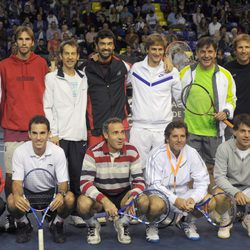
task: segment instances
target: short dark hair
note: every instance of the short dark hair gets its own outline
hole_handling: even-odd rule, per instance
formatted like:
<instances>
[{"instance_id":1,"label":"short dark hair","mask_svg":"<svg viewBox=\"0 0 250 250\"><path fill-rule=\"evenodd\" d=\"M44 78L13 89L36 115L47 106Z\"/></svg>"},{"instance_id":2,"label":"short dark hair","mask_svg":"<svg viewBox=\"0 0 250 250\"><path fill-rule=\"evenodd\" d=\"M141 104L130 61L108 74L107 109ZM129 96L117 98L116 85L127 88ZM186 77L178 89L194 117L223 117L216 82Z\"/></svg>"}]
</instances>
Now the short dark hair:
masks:
<instances>
[{"instance_id":1,"label":"short dark hair","mask_svg":"<svg viewBox=\"0 0 250 250\"><path fill-rule=\"evenodd\" d=\"M216 52L217 50L217 46L218 48L217 42L212 37L206 36L207 37L203 37L198 40L196 47L196 51L197 51L205 46L207 47L212 46L215 50Z\"/></svg>"},{"instance_id":2,"label":"short dark hair","mask_svg":"<svg viewBox=\"0 0 250 250\"><path fill-rule=\"evenodd\" d=\"M28 128L30 132L31 130L31 128L33 124L45 124L47 127L49 133L50 129L50 124L48 119L44 116L40 115L35 115L37 116L32 117L29 123L29 127Z\"/></svg>"},{"instance_id":3,"label":"short dark hair","mask_svg":"<svg viewBox=\"0 0 250 250\"><path fill-rule=\"evenodd\" d=\"M188 137L188 129L186 123L182 120L175 120L177 121L173 121L169 123L165 129L164 133L165 139L165 143L166 143L170 136L172 132L175 128L180 129L178 128L183 128L185 129L186 137Z\"/></svg>"},{"instance_id":4,"label":"short dark hair","mask_svg":"<svg viewBox=\"0 0 250 250\"><path fill-rule=\"evenodd\" d=\"M30 36L33 41L34 41L34 34L33 30L29 27L25 26L18 26L15 32L15 41L17 41L21 33L25 32Z\"/></svg>"},{"instance_id":5,"label":"short dark hair","mask_svg":"<svg viewBox=\"0 0 250 250\"><path fill-rule=\"evenodd\" d=\"M108 128L109 124L120 123L122 124L123 123L121 119L117 117L113 117L108 119L103 123L103 127L102 130L103 134L108 132Z\"/></svg>"},{"instance_id":6,"label":"short dark hair","mask_svg":"<svg viewBox=\"0 0 250 250\"><path fill-rule=\"evenodd\" d=\"M80 52L80 48L76 40L71 38L72 39L68 39L64 41L60 44L60 52L62 55L65 46L68 45L73 46L71 47L76 47L78 55Z\"/></svg>"},{"instance_id":7,"label":"short dark hair","mask_svg":"<svg viewBox=\"0 0 250 250\"><path fill-rule=\"evenodd\" d=\"M111 30L107 29L108 30L100 30L97 34L95 38L95 44L97 44L99 40L100 39L109 38L113 39L115 45L115 36L113 32Z\"/></svg>"},{"instance_id":8,"label":"short dark hair","mask_svg":"<svg viewBox=\"0 0 250 250\"><path fill-rule=\"evenodd\" d=\"M243 114L236 115L233 122L234 127L233 128L235 131L239 129L240 125L243 124L249 127L250 127L250 114L245 113L241 113Z\"/></svg>"}]
</instances>

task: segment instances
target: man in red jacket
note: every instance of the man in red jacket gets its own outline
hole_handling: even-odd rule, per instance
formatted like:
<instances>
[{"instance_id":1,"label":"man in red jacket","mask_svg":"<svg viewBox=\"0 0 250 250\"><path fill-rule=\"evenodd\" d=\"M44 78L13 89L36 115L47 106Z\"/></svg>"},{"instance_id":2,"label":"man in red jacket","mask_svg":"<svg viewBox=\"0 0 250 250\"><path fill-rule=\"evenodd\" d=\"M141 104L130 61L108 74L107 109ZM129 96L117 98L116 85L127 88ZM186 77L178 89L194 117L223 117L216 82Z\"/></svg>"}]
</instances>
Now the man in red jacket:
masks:
<instances>
[{"instance_id":1,"label":"man in red jacket","mask_svg":"<svg viewBox=\"0 0 250 250\"><path fill-rule=\"evenodd\" d=\"M29 120L35 115L44 115L43 106L43 94L45 87L44 79L45 75L48 71L48 67L46 61L41 57L33 53L32 48L34 45L34 33L29 27L21 26L17 28L15 35L17 50L16 54L13 54L8 58L0 62L0 95L1 99L0 112L1 126L4 130L4 142L5 146L4 161L6 174L5 189L6 198L11 192L12 164L12 156L16 147L28 140L28 128ZM12 231L16 228L13 219L9 215L7 216L6 231Z\"/></svg>"}]
</instances>

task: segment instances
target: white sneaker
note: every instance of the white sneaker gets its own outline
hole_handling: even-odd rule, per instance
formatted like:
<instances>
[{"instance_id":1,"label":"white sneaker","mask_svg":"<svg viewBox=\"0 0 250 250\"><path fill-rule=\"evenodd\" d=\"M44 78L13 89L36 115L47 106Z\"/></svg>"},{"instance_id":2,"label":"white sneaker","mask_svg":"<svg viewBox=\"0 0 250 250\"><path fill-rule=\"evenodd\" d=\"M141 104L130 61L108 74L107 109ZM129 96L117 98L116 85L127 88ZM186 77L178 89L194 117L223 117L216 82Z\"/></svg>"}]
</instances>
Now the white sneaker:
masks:
<instances>
[{"instance_id":1,"label":"white sneaker","mask_svg":"<svg viewBox=\"0 0 250 250\"><path fill-rule=\"evenodd\" d=\"M106 217L101 217L97 218L97 221L102 225L106 225L107 219L106 221Z\"/></svg>"},{"instance_id":2,"label":"white sneaker","mask_svg":"<svg viewBox=\"0 0 250 250\"><path fill-rule=\"evenodd\" d=\"M135 219L131 219L129 222L129 224L134 225L136 225L140 223L139 221Z\"/></svg>"},{"instance_id":3,"label":"white sneaker","mask_svg":"<svg viewBox=\"0 0 250 250\"><path fill-rule=\"evenodd\" d=\"M119 242L123 244L130 244L131 242L131 238L129 234L128 227L128 225L123 224L120 220L120 219L116 220L115 219L114 224L115 229L117 232L117 237Z\"/></svg>"},{"instance_id":4,"label":"white sneaker","mask_svg":"<svg viewBox=\"0 0 250 250\"><path fill-rule=\"evenodd\" d=\"M158 233L158 227L155 225L148 225L150 226L146 226L146 240L151 243L158 243L160 240Z\"/></svg>"},{"instance_id":5,"label":"white sneaker","mask_svg":"<svg viewBox=\"0 0 250 250\"><path fill-rule=\"evenodd\" d=\"M95 225L88 226L88 230L87 239L88 244L94 244L92 245L99 244L101 242L100 231L101 227L99 223L99 222L96 221Z\"/></svg>"},{"instance_id":6,"label":"white sneaker","mask_svg":"<svg viewBox=\"0 0 250 250\"><path fill-rule=\"evenodd\" d=\"M197 233L197 229L195 225L196 224L185 222L181 222L181 221L177 224L177 228L178 227L183 230L187 238L191 240L199 240L200 238L199 234Z\"/></svg>"},{"instance_id":7,"label":"white sneaker","mask_svg":"<svg viewBox=\"0 0 250 250\"><path fill-rule=\"evenodd\" d=\"M217 236L222 239L226 239L230 238L230 230L233 226L231 223L229 226L225 227L220 227L218 231ZM223 214L222 217L222 222L220 224L221 226L228 225L230 221L229 218L226 218L230 215L227 214L225 215L224 216L225 218L223 219Z\"/></svg>"},{"instance_id":8,"label":"white sneaker","mask_svg":"<svg viewBox=\"0 0 250 250\"><path fill-rule=\"evenodd\" d=\"M249 214L245 216L242 222L242 226L247 230L249 238L250 236L250 215Z\"/></svg>"},{"instance_id":9,"label":"white sneaker","mask_svg":"<svg viewBox=\"0 0 250 250\"><path fill-rule=\"evenodd\" d=\"M80 228L85 227L86 225L86 223L81 217L72 215L70 216L73 223L72 224L77 227Z\"/></svg>"}]
</instances>

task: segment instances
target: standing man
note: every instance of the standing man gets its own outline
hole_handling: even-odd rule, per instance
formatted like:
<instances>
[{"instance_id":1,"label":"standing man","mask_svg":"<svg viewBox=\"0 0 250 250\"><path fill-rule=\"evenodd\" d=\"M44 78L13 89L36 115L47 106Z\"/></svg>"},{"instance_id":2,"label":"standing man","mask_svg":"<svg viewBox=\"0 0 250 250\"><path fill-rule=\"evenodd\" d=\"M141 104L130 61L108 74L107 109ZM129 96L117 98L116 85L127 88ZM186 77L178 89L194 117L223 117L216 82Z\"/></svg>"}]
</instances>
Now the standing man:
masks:
<instances>
[{"instance_id":1,"label":"standing man","mask_svg":"<svg viewBox=\"0 0 250 250\"><path fill-rule=\"evenodd\" d=\"M214 173L215 181L219 188L235 197L237 203L238 211L242 211L245 215L242 222L243 227L246 229L250 238L250 217L249 210L245 210L247 205L249 209L250 201L250 170L249 166L250 160L250 114L243 113L238 115L234 119L234 124L233 133L234 137L223 143L219 146L216 153ZM218 238L229 238L232 225L219 229L218 234Z\"/></svg>"},{"instance_id":2,"label":"standing man","mask_svg":"<svg viewBox=\"0 0 250 250\"><path fill-rule=\"evenodd\" d=\"M225 68L230 71L234 79L236 87L236 94L237 98L235 111L234 112L234 116L238 115L236 114L246 113L250 114L250 108L249 110L250 103L249 99L250 93L250 87L249 83L250 75L250 35L246 34L240 34L234 39L233 43L236 59L226 64ZM226 127L225 134L226 139L229 139L232 135L232 130Z\"/></svg>"},{"instance_id":3,"label":"standing man","mask_svg":"<svg viewBox=\"0 0 250 250\"><path fill-rule=\"evenodd\" d=\"M23 181L26 174L33 169L39 168L43 168L49 171L56 179L58 183L58 192L51 205L50 209L53 213L55 210L57 214L50 224L50 230L56 243L63 243L65 240L65 236L63 230L63 220L69 215L73 208L75 200L74 199L74 195L70 192L68 192L68 172L65 154L61 148L48 141L50 134L50 125L48 120L43 116L35 116L30 120L29 127L29 135L30 141L24 143L16 149L13 155L13 161L12 191L7 200L8 209L17 222L17 228L16 243L23 243L28 242L31 238L32 226L26 215L30 208L29 202L23 197ZM43 192L53 187L49 186L49 182L41 178L37 178L38 182L31 184L30 182L29 191L34 192ZM39 204L39 201L35 202Z\"/></svg>"},{"instance_id":4,"label":"standing man","mask_svg":"<svg viewBox=\"0 0 250 250\"><path fill-rule=\"evenodd\" d=\"M101 242L100 231L100 224L94 217L94 212L100 212L103 208L109 217L118 217L118 210L134 197L135 195L144 190L145 186L139 155L135 147L125 141L125 131L122 120L118 118L109 118L103 125L103 135L105 140L94 146L88 148L83 162L81 180L81 190L82 194L77 201L78 212L85 220L88 226L88 231L87 242L90 244L98 244ZM128 231L128 222L125 216L114 221L114 226L117 232L118 241L123 244L128 244L132 241ZM143 211L147 212L148 200L146 197L142 197L138 204Z\"/></svg>"},{"instance_id":5,"label":"standing man","mask_svg":"<svg viewBox=\"0 0 250 250\"><path fill-rule=\"evenodd\" d=\"M171 205L170 209L179 215L186 211L188 215L182 218L178 225L184 232L187 238L193 240L197 240L200 238L194 223L195 218L190 213L195 204L203 200L206 196L209 183L209 176L204 162L198 153L195 149L186 144L188 136L188 132L186 124L181 121L173 121L167 125L164 133L165 137L165 143L151 151L146 166L146 183L149 188L158 189L165 193L168 197ZM149 215L154 216L161 214L164 210L163 203L160 197L155 196L150 198ZM150 242L158 242L159 238L157 225L150 225L146 230L146 239ZM189 183L192 179L193 183L193 189L190 188Z\"/></svg>"},{"instance_id":6,"label":"standing man","mask_svg":"<svg viewBox=\"0 0 250 250\"><path fill-rule=\"evenodd\" d=\"M44 111L46 116L50 122L51 126L51 136L50 140L57 145L62 147L68 160L68 165L70 181L70 190L77 198L80 194L80 179L82 164L86 149L87 143L86 113L87 99L87 79L84 73L76 69L76 65L79 58L79 48L77 42L71 39L63 42L60 46L60 57L62 61L62 66L55 71L47 74L45 82L46 86L44 97ZM82 226L84 223L81 218L73 214L71 217L76 226Z\"/></svg>"},{"instance_id":7,"label":"standing man","mask_svg":"<svg viewBox=\"0 0 250 250\"><path fill-rule=\"evenodd\" d=\"M48 67L46 61L41 57L33 53L32 49L34 45L34 33L29 27L21 26L16 29L15 38L17 50L17 53L12 55L8 58L0 62L0 75L1 87L0 91L1 101L1 108L0 112L1 118L1 126L4 130L4 141L5 147L4 158L4 162L6 174L5 193L7 198L11 192L12 158L13 153L17 146L28 140L28 126L30 118L37 114L44 114L43 107L43 95L45 87L44 80L45 76L48 71ZM7 216L6 231L12 231L15 229L14 222L11 217Z\"/></svg>"},{"instance_id":8,"label":"standing man","mask_svg":"<svg viewBox=\"0 0 250 250\"><path fill-rule=\"evenodd\" d=\"M182 83L183 87L194 82L200 84L207 89L212 97L218 112L213 116L201 116L195 115L185 110L185 121L187 124L190 135L188 144L198 151L203 159L206 163L210 176L211 187L214 187L213 170L216 150L218 146L222 141L224 134L225 125L222 121L228 118L232 118L235 107L236 96L235 95L235 84L231 74L224 68L216 64L217 43L210 37L203 37L198 42L196 48L196 54L198 59L198 63L184 68L180 73ZM196 105L203 105L201 103Z\"/></svg>"},{"instance_id":9,"label":"standing man","mask_svg":"<svg viewBox=\"0 0 250 250\"><path fill-rule=\"evenodd\" d=\"M127 117L129 112L128 109L128 105L126 93L126 77L130 66L126 63L114 55L115 43L115 37L111 30L100 30L95 38L95 47L98 54L87 62L85 69L88 81L88 103L87 107L88 137L88 145L91 146L100 142L104 139L102 133L102 125L109 117L119 117L123 122L126 131L129 127Z\"/></svg>"},{"instance_id":10,"label":"standing man","mask_svg":"<svg viewBox=\"0 0 250 250\"><path fill-rule=\"evenodd\" d=\"M132 84L133 91L132 104L132 114L133 124L130 133L130 143L136 146L142 159L143 166L145 166L147 156L151 149L162 144L163 142L163 136L165 127L173 120L172 105L172 96L179 105L180 104L181 88L181 84L178 70L175 68L170 72L166 74L163 60L167 44L164 38L158 34L152 34L147 37L146 46L148 53L144 60L133 65L129 73L128 82Z\"/></svg>"},{"instance_id":11,"label":"standing man","mask_svg":"<svg viewBox=\"0 0 250 250\"><path fill-rule=\"evenodd\" d=\"M235 51L236 59L226 64L225 68L230 71L235 81L236 87L236 94L237 98L236 107L234 112L234 116L242 113L246 113L250 114L250 98L249 100L250 92L250 35L246 34L240 34L235 38L233 42L233 46Z\"/></svg>"}]
</instances>

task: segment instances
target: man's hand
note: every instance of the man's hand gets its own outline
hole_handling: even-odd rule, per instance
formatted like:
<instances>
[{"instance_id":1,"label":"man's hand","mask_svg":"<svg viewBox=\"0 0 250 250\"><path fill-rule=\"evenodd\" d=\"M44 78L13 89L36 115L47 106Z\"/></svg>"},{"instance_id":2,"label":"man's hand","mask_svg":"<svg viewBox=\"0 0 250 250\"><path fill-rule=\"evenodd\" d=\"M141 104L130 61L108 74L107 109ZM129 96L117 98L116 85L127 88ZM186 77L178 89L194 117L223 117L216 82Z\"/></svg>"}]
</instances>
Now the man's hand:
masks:
<instances>
[{"instance_id":1,"label":"man's hand","mask_svg":"<svg viewBox=\"0 0 250 250\"><path fill-rule=\"evenodd\" d=\"M163 59L164 64L165 72L168 73L172 71L174 66L173 65L171 61L168 57L165 56Z\"/></svg>"},{"instance_id":2,"label":"man's hand","mask_svg":"<svg viewBox=\"0 0 250 250\"><path fill-rule=\"evenodd\" d=\"M50 141L55 144L59 146L59 137L57 136L52 136L51 138L50 136Z\"/></svg>"},{"instance_id":3,"label":"man's hand","mask_svg":"<svg viewBox=\"0 0 250 250\"><path fill-rule=\"evenodd\" d=\"M136 215L135 209L133 204L132 206L128 207L125 211L127 214ZM135 196L130 196L127 201L126 200L125 206L129 204L134 197Z\"/></svg>"},{"instance_id":4,"label":"man's hand","mask_svg":"<svg viewBox=\"0 0 250 250\"><path fill-rule=\"evenodd\" d=\"M14 197L14 203L17 208L21 211L24 212L28 212L30 209L30 205L28 201L29 200L27 200L21 195L15 194L17 195L12 196Z\"/></svg>"},{"instance_id":5,"label":"man's hand","mask_svg":"<svg viewBox=\"0 0 250 250\"><path fill-rule=\"evenodd\" d=\"M99 54L98 53L94 53L90 56L90 60L91 59L96 62L99 60Z\"/></svg>"},{"instance_id":6,"label":"man's hand","mask_svg":"<svg viewBox=\"0 0 250 250\"><path fill-rule=\"evenodd\" d=\"M58 193L55 198L52 202L50 208L50 209L52 212L57 210L58 208L62 206L64 202L64 198L62 194L60 193Z\"/></svg>"},{"instance_id":7,"label":"man's hand","mask_svg":"<svg viewBox=\"0 0 250 250\"><path fill-rule=\"evenodd\" d=\"M227 119L227 117L226 113L222 111L223 112L219 112L214 115L214 117L216 120L223 121Z\"/></svg>"},{"instance_id":8,"label":"man's hand","mask_svg":"<svg viewBox=\"0 0 250 250\"><path fill-rule=\"evenodd\" d=\"M105 211L109 217L114 217L118 216L118 210L116 206L106 197L105 196L102 200L102 202L101 202Z\"/></svg>"},{"instance_id":9,"label":"man's hand","mask_svg":"<svg viewBox=\"0 0 250 250\"><path fill-rule=\"evenodd\" d=\"M238 205L245 205L249 203L250 199L242 192L237 192L234 197Z\"/></svg>"},{"instance_id":10,"label":"man's hand","mask_svg":"<svg viewBox=\"0 0 250 250\"><path fill-rule=\"evenodd\" d=\"M186 199L188 200L181 198L178 197L175 202L174 205L179 209L186 212L189 212L193 210L195 202L194 201L192 198Z\"/></svg>"}]
</instances>

